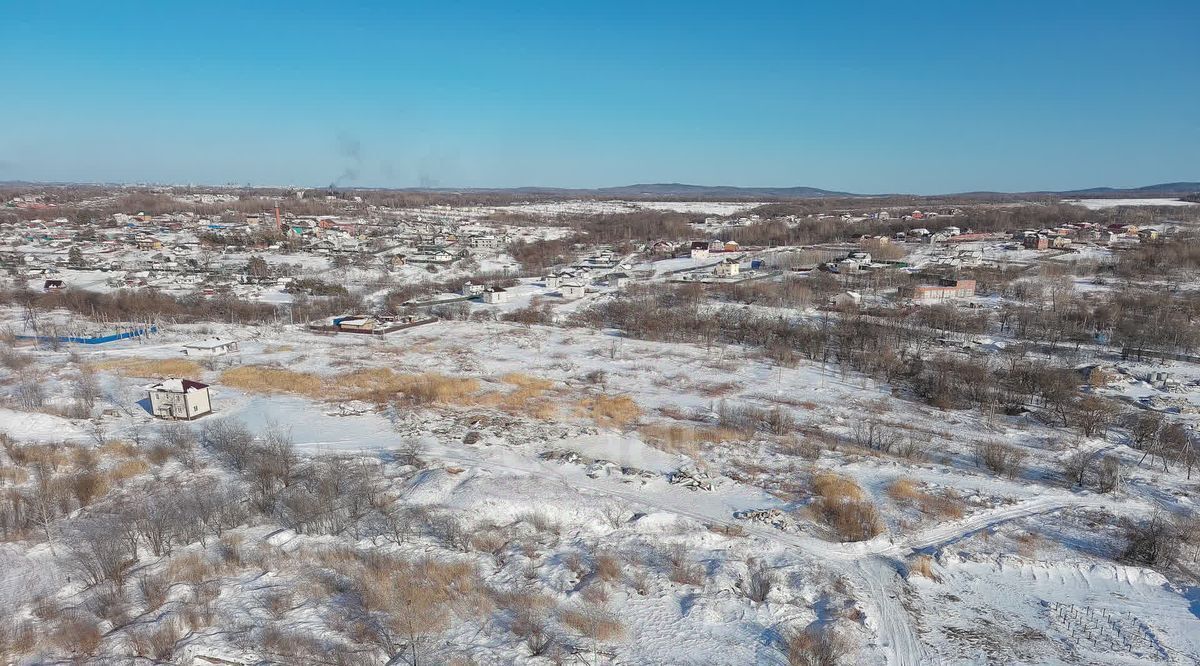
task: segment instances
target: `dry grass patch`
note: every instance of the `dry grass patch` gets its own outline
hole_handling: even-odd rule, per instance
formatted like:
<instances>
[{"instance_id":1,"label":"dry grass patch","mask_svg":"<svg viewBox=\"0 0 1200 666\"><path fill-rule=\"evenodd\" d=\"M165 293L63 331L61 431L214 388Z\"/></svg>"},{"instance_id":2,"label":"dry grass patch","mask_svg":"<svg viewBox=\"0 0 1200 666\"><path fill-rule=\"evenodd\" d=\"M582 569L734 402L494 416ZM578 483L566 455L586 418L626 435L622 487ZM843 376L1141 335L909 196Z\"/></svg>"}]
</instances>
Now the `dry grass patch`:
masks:
<instances>
[{"instance_id":1,"label":"dry grass patch","mask_svg":"<svg viewBox=\"0 0 1200 666\"><path fill-rule=\"evenodd\" d=\"M322 397L322 379L313 373L298 372L276 367L257 365L247 365L233 368L222 373L220 380L222 384L246 391L260 393L291 393L314 397Z\"/></svg>"},{"instance_id":2,"label":"dry grass patch","mask_svg":"<svg viewBox=\"0 0 1200 666\"><path fill-rule=\"evenodd\" d=\"M120 440L110 440L97 449L97 453L99 458L120 458L131 459L140 457L141 453L139 449L131 442Z\"/></svg>"},{"instance_id":3,"label":"dry grass patch","mask_svg":"<svg viewBox=\"0 0 1200 666\"><path fill-rule=\"evenodd\" d=\"M813 490L819 497L812 507L816 516L833 530L841 541L861 541L869 539L883 532L883 523L875 506L867 500L861 487L850 478L830 472L821 472L813 477Z\"/></svg>"},{"instance_id":4,"label":"dry grass patch","mask_svg":"<svg viewBox=\"0 0 1200 666\"><path fill-rule=\"evenodd\" d=\"M823 471L815 475L812 482L813 491L823 499L841 501L855 501L864 499L864 492L854 480L836 473Z\"/></svg>"},{"instance_id":5,"label":"dry grass patch","mask_svg":"<svg viewBox=\"0 0 1200 666\"><path fill-rule=\"evenodd\" d=\"M909 560L907 564L909 575L918 575L927 578L936 582L940 582L940 578L932 571L933 558L926 554L918 554Z\"/></svg>"},{"instance_id":6,"label":"dry grass patch","mask_svg":"<svg viewBox=\"0 0 1200 666\"><path fill-rule=\"evenodd\" d=\"M181 358L161 359L122 358L102 361L95 365L96 369L112 372L124 376L146 378L190 377L197 376L203 372L203 368L195 361Z\"/></svg>"},{"instance_id":7,"label":"dry grass patch","mask_svg":"<svg viewBox=\"0 0 1200 666\"><path fill-rule=\"evenodd\" d=\"M150 467L147 463L141 460L132 459L120 462L115 467L108 471L108 485L111 486L121 481L142 475L149 471Z\"/></svg>"},{"instance_id":8,"label":"dry grass patch","mask_svg":"<svg viewBox=\"0 0 1200 666\"><path fill-rule=\"evenodd\" d=\"M622 638L625 634L625 627L618 617L609 610L591 605L586 605L576 609L566 609L561 612L560 618L563 623L583 636L596 641L606 642Z\"/></svg>"},{"instance_id":9,"label":"dry grass patch","mask_svg":"<svg viewBox=\"0 0 1200 666\"><path fill-rule=\"evenodd\" d=\"M623 427L637 420L641 416L642 411L630 396L624 395L609 396L604 394L592 397L586 398L578 404L583 413L602 427Z\"/></svg>"},{"instance_id":10,"label":"dry grass patch","mask_svg":"<svg viewBox=\"0 0 1200 666\"><path fill-rule=\"evenodd\" d=\"M947 491L941 495L935 495L922 490L912 479L902 478L893 482L887 489L888 496L898 503L914 506L922 513L930 517L956 519L961 518L964 514L961 501L957 494L952 491Z\"/></svg>"},{"instance_id":11,"label":"dry grass patch","mask_svg":"<svg viewBox=\"0 0 1200 666\"><path fill-rule=\"evenodd\" d=\"M546 391L554 387L554 381L547 379L533 376L517 372L512 372L501 376L500 380L505 383L525 389L530 389L540 391Z\"/></svg>"},{"instance_id":12,"label":"dry grass patch","mask_svg":"<svg viewBox=\"0 0 1200 666\"><path fill-rule=\"evenodd\" d=\"M705 445L745 440L739 432L730 429L718 427L700 427L676 424L651 424L639 428L639 433L646 442L662 450L673 453L681 453L691 456L703 449Z\"/></svg>"}]
</instances>

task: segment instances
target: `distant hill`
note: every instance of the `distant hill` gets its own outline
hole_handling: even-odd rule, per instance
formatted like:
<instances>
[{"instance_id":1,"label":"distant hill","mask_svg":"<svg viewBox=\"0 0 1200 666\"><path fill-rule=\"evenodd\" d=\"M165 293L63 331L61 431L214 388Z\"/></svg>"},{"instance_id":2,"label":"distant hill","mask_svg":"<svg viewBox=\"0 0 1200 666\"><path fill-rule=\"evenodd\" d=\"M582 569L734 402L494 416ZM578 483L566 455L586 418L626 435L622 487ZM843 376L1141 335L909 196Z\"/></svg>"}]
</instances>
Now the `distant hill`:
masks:
<instances>
[{"instance_id":1,"label":"distant hill","mask_svg":"<svg viewBox=\"0 0 1200 666\"><path fill-rule=\"evenodd\" d=\"M802 186L772 187L713 186L678 183L652 183L596 188L564 188L533 186L521 187L467 187L463 188L443 187L413 187L399 188L377 187L345 187L344 190L386 190L410 192L471 193L494 193L559 197L647 198L714 200L767 200L886 197L933 198L957 197L962 198L994 198L1011 199L1029 196L1075 198L1081 197L1104 198L1137 198L1182 197L1200 193L1200 181L1163 183L1129 188L1097 187L1063 191L1048 190L1021 192L982 191L917 195L900 193L884 194L864 194ZM2 187L68 187L77 186L100 187L120 187L120 184L40 183L13 180L0 182Z\"/></svg>"},{"instance_id":2,"label":"distant hill","mask_svg":"<svg viewBox=\"0 0 1200 666\"><path fill-rule=\"evenodd\" d=\"M1132 188L1122 188L1102 187L1056 192L1050 193L1066 196L1098 196L1105 197L1128 196L1176 196L1192 194L1200 192L1200 182L1172 182Z\"/></svg>"},{"instance_id":3,"label":"distant hill","mask_svg":"<svg viewBox=\"0 0 1200 666\"><path fill-rule=\"evenodd\" d=\"M801 186L785 187L748 187L726 186L708 186L673 183L658 183L654 184L638 184L614 187L598 188L592 191L598 194L616 196L650 196L724 198L738 199L757 198L812 198L864 196L853 193Z\"/></svg>"}]
</instances>

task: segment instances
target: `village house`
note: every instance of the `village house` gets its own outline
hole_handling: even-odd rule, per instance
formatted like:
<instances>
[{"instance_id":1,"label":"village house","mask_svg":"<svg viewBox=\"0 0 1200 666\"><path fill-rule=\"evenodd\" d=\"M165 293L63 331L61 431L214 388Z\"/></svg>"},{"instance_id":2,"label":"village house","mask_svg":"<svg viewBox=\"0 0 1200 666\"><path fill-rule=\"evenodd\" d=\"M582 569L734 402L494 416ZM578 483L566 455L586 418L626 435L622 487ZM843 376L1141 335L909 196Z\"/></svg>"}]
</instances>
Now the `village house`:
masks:
<instances>
[{"instance_id":1,"label":"village house","mask_svg":"<svg viewBox=\"0 0 1200 666\"><path fill-rule=\"evenodd\" d=\"M460 292L462 296L471 297L483 294L485 290L485 286L481 284L475 284L470 281L466 281L461 287Z\"/></svg>"},{"instance_id":2,"label":"village house","mask_svg":"<svg viewBox=\"0 0 1200 666\"><path fill-rule=\"evenodd\" d=\"M1045 250L1049 248L1050 240L1045 236L1039 235L1024 236L1023 244L1026 249L1039 250Z\"/></svg>"},{"instance_id":3,"label":"village house","mask_svg":"<svg viewBox=\"0 0 1200 666\"><path fill-rule=\"evenodd\" d=\"M44 281L43 288L43 292L54 292L64 290L66 285L63 279L48 279Z\"/></svg>"},{"instance_id":4,"label":"village house","mask_svg":"<svg viewBox=\"0 0 1200 666\"><path fill-rule=\"evenodd\" d=\"M674 252L675 246L674 244L665 240L659 240L650 246L650 253L657 255L670 255Z\"/></svg>"},{"instance_id":5,"label":"village house","mask_svg":"<svg viewBox=\"0 0 1200 666\"><path fill-rule=\"evenodd\" d=\"M860 293L855 291L844 291L830 298L830 304L839 309L851 309L858 308L861 303L862 297Z\"/></svg>"},{"instance_id":6,"label":"village house","mask_svg":"<svg viewBox=\"0 0 1200 666\"><path fill-rule=\"evenodd\" d=\"M228 354L228 353L238 351L238 341L213 337L205 340L183 344L183 353L188 356L212 356Z\"/></svg>"},{"instance_id":7,"label":"village house","mask_svg":"<svg viewBox=\"0 0 1200 666\"><path fill-rule=\"evenodd\" d=\"M727 259L717 264L714 268L714 274L718 277L733 277L738 275L740 271L740 265L738 261L734 259Z\"/></svg>"},{"instance_id":8,"label":"village house","mask_svg":"<svg viewBox=\"0 0 1200 666\"><path fill-rule=\"evenodd\" d=\"M622 288L626 286L630 283L631 279L628 274L621 272L617 272L615 273L610 273L606 278L608 285L618 288Z\"/></svg>"},{"instance_id":9,"label":"village house","mask_svg":"<svg viewBox=\"0 0 1200 666\"><path fill-rule=\"evenodd\" d=\"M500 287L490 287L482 292L483 298L483 302L487 304L499 304L507 302L509 295L508 291Z\"/></svg>"},{"instance_id":10,"label":"village house","mask_svg":"<svg viewBox=\"0 0 1200 666\"><path fill-rule=\"evenodd\" d=\"M209 386L200 382L186 379L173 378L147 387L148 397L152 413L155 417L173 420L191 420L212 412Z\"/></svg>"},{"instance_id":11,"label":"village house","mask_svg":"<svg viewBox=\"0 0 1200 666\"><path fill-rule=\"evenodd\" d=\"M710 250L707 242L702 241L695 241L690 244L690 257L695 260L699 260L708 259Z\"/></svg>"},{"instance_id":12,"label":"village house","mask_svg":"<svg viewBox=\"0 0 1200 666\"><path fill-rule=\"evenodd\" d=\"M903 287L899 290L899 295L920 303L940 302L948 299L970 297L975 296L976 281L969 279L956 279L942 278L937 285L919 285Z\"/></svg>"},{"instance_id":13,"label":"village house","mask_svg":"<svg viewBox=\"0 0 1200 666\"><path fill-rule=\"evenodd\" d=\"M581 282L563 282L560 286L560 293L563 298L568 299L573 299L582 298L586 293L586 286Z\"/></svg>"}]
</instances>

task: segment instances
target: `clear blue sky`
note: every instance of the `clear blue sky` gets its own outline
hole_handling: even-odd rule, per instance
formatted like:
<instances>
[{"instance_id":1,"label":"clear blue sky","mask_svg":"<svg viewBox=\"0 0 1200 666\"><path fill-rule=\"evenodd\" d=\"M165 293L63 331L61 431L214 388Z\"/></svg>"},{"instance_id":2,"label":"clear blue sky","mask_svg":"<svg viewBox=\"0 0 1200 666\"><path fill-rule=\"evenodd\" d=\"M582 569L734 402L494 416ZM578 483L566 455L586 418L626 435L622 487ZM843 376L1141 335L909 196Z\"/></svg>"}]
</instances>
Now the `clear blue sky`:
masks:
<instances>
[{"instance_id":1,"label":"clear blue sky","mask_svg":"<svg viewBox=\"0 0 1200 666\"><path fill-rule=\"evenodd\" d=\"M1200 178L1200 1L876 2L544 2L21 2L0 0L0 179L288 185L436 186L603 186L645 182L822 187L860 192L934 192L1120 186Z\"/></svg>"}]
</instances>

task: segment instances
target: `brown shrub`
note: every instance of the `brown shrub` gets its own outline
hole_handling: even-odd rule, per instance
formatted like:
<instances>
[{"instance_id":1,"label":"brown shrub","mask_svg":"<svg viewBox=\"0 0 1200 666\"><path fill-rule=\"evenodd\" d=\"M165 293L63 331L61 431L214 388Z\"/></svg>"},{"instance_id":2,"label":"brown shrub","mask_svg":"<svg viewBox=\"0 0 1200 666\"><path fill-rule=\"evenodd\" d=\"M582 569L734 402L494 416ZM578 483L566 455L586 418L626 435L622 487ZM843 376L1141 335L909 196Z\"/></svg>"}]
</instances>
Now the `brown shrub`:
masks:
<instances>
[{"instance_id":1,"label":"brown shrub","mask_svg":"<svg viewBox=\"0 0 1200 666\"><path fill-rule=\"evenodd\" d=\"M621 560L616 556L609 554L598 554L595 559L595 574L601 580L607 582L611 582L619 580L622 576L622 569Z\"/></svg>"},{"instance_id":2,"label":"brown shrub","mask_svg":"<svg viewBox=\"0 0 1200 666\"><path fill-rule=\"evenodd\" d=\"M64 653L76 656L84 656L94 654L102 639L102 634L95 619L87 617L82 614L74 613L63 617L55 624L50 636L50 641L53 646Z\"/></svg>"},{"instance_id":3,"label":"brown shrub","mask_svg":"<svg viewBox=\"0 0 1200 666\"><path fill-rule=\"evenodd\" d=\"M785 649L789 666L836 666L842 664L851 651L849 643L833 629L810 626L804 630L794 633L788 637Z\"/></svg>"},{"instance_id":4,"label":"brown shrub","mask_svg":"<svg viewBox=\"0 0 1200 666\"><path fill-rule=\"evenodd\" d=\"M37 634L34 623L27 621L18 621L14 619L0 623L0 663L18 663L20 657L31 652L37 644Z\"/></svg>"}]
</instances>

